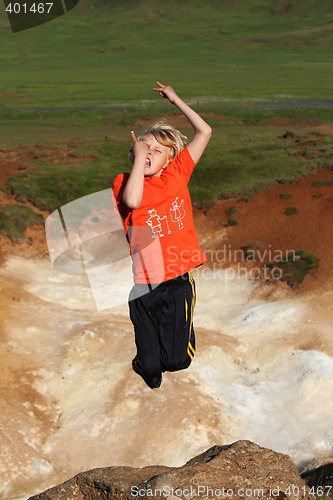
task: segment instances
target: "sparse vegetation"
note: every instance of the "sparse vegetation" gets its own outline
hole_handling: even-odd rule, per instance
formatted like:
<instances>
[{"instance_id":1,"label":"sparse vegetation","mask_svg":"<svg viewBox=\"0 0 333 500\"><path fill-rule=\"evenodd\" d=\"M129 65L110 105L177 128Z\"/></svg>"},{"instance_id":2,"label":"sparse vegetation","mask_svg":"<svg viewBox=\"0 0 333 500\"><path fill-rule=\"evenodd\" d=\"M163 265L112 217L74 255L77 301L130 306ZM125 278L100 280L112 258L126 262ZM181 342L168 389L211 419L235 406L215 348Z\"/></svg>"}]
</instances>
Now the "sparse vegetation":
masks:
<instances>
[{"instance_id":1,"label":"sparse vegetation","mask_svg":"<svg viewBox=\"0 0 333 500\"><path fill-rule=\"evenodd\" d=\"M43 224L44 222L43 216L34 212L30 207L27 206L11 205L0 207L0 234L7 236L14 242L20 243L25 239L24 233L28 225L35 224Z\"/></svg>"},{"instance_id":2,"label":"sparse vegetation","mask_svg":"<svg viewBox=\"0 0 333 500\"><path fill-rule=\"evenodd\" d=\"M280 194L280 198L283 200L291 198L291 194L287 192L282 193Z\"/></svg>"},{"instance_id":3,"label":"sparse vegetation","mask_svg":"<svg viewBox=\"0 0 333 500\"><path fill-rule=\"evenodd\" d=\"M297 213L297 208L292 206L288 207L287 207L285 211L284 210L285 215L290 216L296 213Z\"/></svg>"},{"instance_id":4,"label":"sparse vegetation","mask_svg":"<svg viewBox=\"0 0 333 500\"><path fill-rule=\"evenodd\" d=\"M234 206L232 206L228 208L225 211L226 215L230 217L233 215L237 214L238 212L238 208Z\"/></svg>"},{"instance_id":5,"label":"sparse vegetation","mask_svg":"<svg viewBox=\"0 0 333 500\"><path fill-rule=\"evenodd\" d=\"M277 268L280 269L280 280L285 282L292 287L296 287L301 284L304 278L308 273L311 269L315 268L318 264L317 258L314 255L308 254L303 250L298 250L293 255L289 255L287 259L283 259L277 262L270 262L264 266L272 270Z\"/></svg>"},{"instance_id":6,"label":"sparse vegetation","mask_svg":"<svg viewBox=\"0 0 333 500\"><path fill-rule=\"evenodd\" d=\"M238 208L234 206L231 206L225 210L225 212L228 217L228 221L227 225L230 226L234 226L238 224L238 220L233 216L238 213Z\"/></svg>"},{"instance_id":7,"label":"sparse vegetation","mask_svg":"<svg viewBox=\"0 0 333 500\"><path fill-rule=\"evenodd\" d=\"M329 186L333 185L333 180L327 179L323 180L320 180L316 181L313 185L313 187L320 187Z\"/></svg>"}]
</instances>

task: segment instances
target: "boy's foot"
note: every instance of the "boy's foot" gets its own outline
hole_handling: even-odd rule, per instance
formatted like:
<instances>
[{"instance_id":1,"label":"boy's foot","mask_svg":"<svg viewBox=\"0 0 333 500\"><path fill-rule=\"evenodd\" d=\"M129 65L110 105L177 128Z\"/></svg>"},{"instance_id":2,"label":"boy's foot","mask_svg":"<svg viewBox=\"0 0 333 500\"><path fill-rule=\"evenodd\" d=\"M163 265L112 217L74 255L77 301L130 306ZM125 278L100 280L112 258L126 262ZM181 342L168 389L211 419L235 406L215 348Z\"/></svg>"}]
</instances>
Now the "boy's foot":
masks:
<instances>
[{"instance_id":1,"label":"boy's foot","mask_svg":"<svg viewBox=\"0 0 333 500\"><path fill-rule=\"evenodd\" d=\"M142 377L146 384L152 389L158 388L161 386L162 380L162 374L157 375L150 377L149 377L145 375L139 370L138 363L137 354L134 359L132 361L132 367L135 372Z\"/></svg>"},{"instance_id":2,"label":"boy's foot","mask_svg":"<svg viewBox=\"0 0 333 500\"><path fill-rule=\"evenodd\" d=\"M162 382L162 374L156 376L148 378L149 377L144 377L144 379L146 383L151 389L155 389L160 387Z\"/></svg>"},{"instance_id":3,"label":"boy's foot","mask_svg":"<svg viewBox=\"0 0 333 500\"><path fill-rule=\"evenodd\" d=\"M141 374L138 368L138 363L137 354L134 359L132 361L132 367L135 372L140 375L141 375Z\"/></svg>"}]
</instances>

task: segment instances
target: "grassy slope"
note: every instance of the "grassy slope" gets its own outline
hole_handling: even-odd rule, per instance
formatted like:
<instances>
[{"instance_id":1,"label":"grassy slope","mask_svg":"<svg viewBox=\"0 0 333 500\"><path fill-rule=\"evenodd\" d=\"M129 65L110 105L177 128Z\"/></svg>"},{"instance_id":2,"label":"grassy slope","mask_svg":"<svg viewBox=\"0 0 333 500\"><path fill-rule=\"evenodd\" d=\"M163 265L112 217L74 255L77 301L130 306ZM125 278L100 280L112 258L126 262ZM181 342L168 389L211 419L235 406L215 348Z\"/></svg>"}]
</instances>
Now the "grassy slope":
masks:
<instances>
[{"instance_id":1,"label":"grassy slope","mask_svg":"<svg viewBox=\"0 0 333 500\"><path fill-rule=\"evenodd\" d=\"M212 0L203 3L197 0L170 0L166 3L157 4L149 0L138 2L128 0L108 2L82 3L68 14L49 23L30 30L11 34L2 3L0 14L0 31L2 78L2 91L14 93L0 96L0 104L7 106L52 106L129 104L152 100L150 88L155 80L172 81L175 87L180 88L185 98L211 102L242 101L249 99L274 100L284 98L331 98L333 24L325 24L333 19L333 5L331 1L297 0L288 2L272 0L230 1Z\"/></svg>"},{"instance_id":2,"label":"grassy slope","mask_svg":"<svg viewBox=\"0 0 333 500\"><path fill-rule=\"evenodd\" d=\"M82 2L70 13L50 23L28 31L12 34L8 22L0 9L0 28L2 80L0 91L0 105L4 107L121 105L121 111L0 111L0 127L3 145L28 144L59 143L75 137L85 142L72 147L75 151L95 154L98 158L74 166L58 165L40 159L31 162L38 170L15 176L8 182L8 188L42 208L51 210L81 196L110 186L113 178L120 171L129 169L127 158L130 128L138 129L138 118L150 118L172 112L169 104L152 93L151 89L156 79L172 83L184 98L194 104L201 113L229 104L246 104L258 101L331 98L333 23L332 1L294 0L289 2L272 0L231 1L211 0L204 4L196 0L170 1L166 4L157 4L149 0L119 2ZM193 202L203 205L213 202L221 192L264 188L278 178L294 178L317 167L317 160L288 155L290 146L279 138L285 130L266 126L266 120L273 117L289 118L297 123L296 129L333 120L333 112L329 110L298 110L271 112L259 112L252 110L223 110L223 116L210 113L207 120L214 128L214 134L205 154L192 176L190 187ZM330 148L326 138L320 138L319 147ZM109 142L101 142L105 135L111 138Z\"/></svg>"},{"instance_id":3,"label":"grassy slope","mask_svg":"<svg viewBox=\"0 0 333 500\"><path fill-rule=\"evenodd\" d=\"M303 128L326 121L333 121L333 110L317 113L314 119L311 111L294 110L277 112L231 111L222 115L210 113L206 119L213 127L214 133L205 153L193 173L190 184L190 190L193 202L198 206L210 205L222 192L240 191L245 192L262 189L270 185L278 178L293 179L305 173L314 171L320 162L333 167L333 161L323 158L333 153L330 136L315 137L316 147L309 155L293 154L307 150L306 137L300 139L297 143L284 140L282 136L286 130L286 125L276 126L267 126L273 118L292 121L294 132L303 133ZM79 197L104 189L111 184L114 177L121 171L129 171L130 167L127 155L130 146L129 133L130 128L141 129L136 120L138 112L125 113L118 112L118 122L115 114L103 112L96 120L96 129L82 127L78 136L83 142L71 144L70 148L75 153L89 153L95 155L96 159L85 160L78 164L57 163L41 158L24 163L38 168L26 174L20 173L12 177L8 183L8 188L21 196L20 201L28 200L43 209L52 210ZM155 112L146 110L144 116L148 118L153 116ZM184 128L183 131L191 138L192 130ZM105 142L102 130L106 130L109 139ZM66 151L66 144L60 146ZM104 125L109 120L109 126Z\"/></svg>"}]
</instances>

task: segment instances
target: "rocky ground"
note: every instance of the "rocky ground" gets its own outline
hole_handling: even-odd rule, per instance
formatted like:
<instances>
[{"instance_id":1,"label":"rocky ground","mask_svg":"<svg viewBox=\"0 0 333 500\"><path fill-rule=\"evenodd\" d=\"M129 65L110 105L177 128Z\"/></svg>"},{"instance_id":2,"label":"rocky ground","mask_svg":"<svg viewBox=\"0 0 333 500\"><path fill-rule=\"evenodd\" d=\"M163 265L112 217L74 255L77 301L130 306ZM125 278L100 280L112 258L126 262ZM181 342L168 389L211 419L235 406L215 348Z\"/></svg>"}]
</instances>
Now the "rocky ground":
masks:
<instances>
[{"instance_id":1,"label":"rocky ground","mask_svg":"<svg viewBox=\"0 0 333 500\"><path fill-rule=\"evenodd\" d=\"M157 466L135 469L120 467L98 469L81 474L61 485L31 498L31 500L71 500L88 498L92 500L103 498L111 500L130 499L136 496L142 498L166 498L170 500L183 499L193 499L199 497L203 500L208 500L212 498L226 497L239 500L245 497L256 499L289 498L290 500L311 499L311 490L301 478L297 469L289 457L261 447L248 441L240 441L230 445L220 446L216 445L200 455L193 458L182 467L176 468Z\"/></svg>"}]
</instances>

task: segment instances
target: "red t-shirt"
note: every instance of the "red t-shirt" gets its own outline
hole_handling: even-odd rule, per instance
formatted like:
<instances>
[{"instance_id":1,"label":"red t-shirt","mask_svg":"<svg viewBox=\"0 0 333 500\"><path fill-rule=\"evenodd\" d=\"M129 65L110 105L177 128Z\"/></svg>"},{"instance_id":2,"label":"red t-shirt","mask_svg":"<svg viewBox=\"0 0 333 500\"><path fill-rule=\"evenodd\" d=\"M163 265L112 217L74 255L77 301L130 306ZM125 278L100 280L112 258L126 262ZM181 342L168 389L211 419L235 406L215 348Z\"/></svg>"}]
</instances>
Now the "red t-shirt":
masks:
<instances>
[{"instance_id":1,"label":"red t-shirt","mask_svg":"<svg viewBox=\"0 0 333 500\"><path fill-rule=\"evenodd\" d=\"M124 188L129 177L128 173L119 174L114 180L112 188L118 210L124 222L125 231L130 244L130 248L133 262L134 283L160 283L184 274L188 271L204 263L207 259L200 248L194 225L191 200L187 185L195 165L186 147L162 172L161 176L155 176L145 177L142 201L139 207L134 210L127 208L121 201Z\"/></svg>"}]
</instances>

